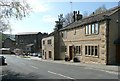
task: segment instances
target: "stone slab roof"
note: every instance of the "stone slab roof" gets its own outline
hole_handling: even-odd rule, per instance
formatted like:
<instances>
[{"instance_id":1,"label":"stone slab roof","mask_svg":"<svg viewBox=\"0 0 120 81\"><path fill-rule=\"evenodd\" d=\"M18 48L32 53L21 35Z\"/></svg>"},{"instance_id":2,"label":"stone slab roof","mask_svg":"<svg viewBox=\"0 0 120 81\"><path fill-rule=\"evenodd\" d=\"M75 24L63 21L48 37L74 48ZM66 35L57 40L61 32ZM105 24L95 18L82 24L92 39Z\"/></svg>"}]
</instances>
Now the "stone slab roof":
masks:
<instances>
[{"instance_id":1,"label":"stone slab roof","mask_svg":"<svg viewBox=\"0 0 120 81\"><path fill-rule=\"evenodd\" d=\"M120 6L116 6L116 7L110 9L104 12L97 14L92 15L82 19L78 21L74 22L70 24L65 27L61 28L60 31L70 29L81 26L87 24L94 22L97 22L105 19L105 16L110 16L115 13L119 10L120 10Z\"/></svg>"}]
</instances>

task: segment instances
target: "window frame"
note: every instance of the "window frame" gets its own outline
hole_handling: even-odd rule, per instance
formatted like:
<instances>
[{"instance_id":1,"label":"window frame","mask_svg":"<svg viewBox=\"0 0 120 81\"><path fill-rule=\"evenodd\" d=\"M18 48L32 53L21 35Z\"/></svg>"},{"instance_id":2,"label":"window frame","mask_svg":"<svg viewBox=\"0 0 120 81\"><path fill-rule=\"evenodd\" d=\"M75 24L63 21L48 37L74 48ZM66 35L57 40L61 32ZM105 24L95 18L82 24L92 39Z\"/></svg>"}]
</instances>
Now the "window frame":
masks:
<instances>
[{"instance_id":1,"label":"window frame","mask_svg":"<svg viewBox=\"0 0 120 81\"><path fill-rule=\"evenodd\" d=\"M51 45L52 44L52 40L50 39L48 39L47 42L48 45Z\"/></svg>"},{"instance_id":2,"label":"window frame","mask_svg":"<svg viewBox=\"0 0 120 81\"><path fill-rule=\"evenodd\" d=\"M45 45L45 40L43 40L43 45Z\"/></svg>"},{"instance_id":3,"label":"window frame","mask_svg":"<svg viewBox=\"0 0 120 81\"><path fill-rule=\"evenodd\" d=\"M80 55L81 57L82 53L82 45L76 45L74 48L74 55L78 55L76 56Z\"/></svg>"},{"instance_id":4,"label":"window frame","mask_svg":"<svg viewBox=\"0 0 120 81\"><path fill-rule=\"evenodd\" d=\"M87 56L94 57L99 57L99 45L85 45L85 54L86 58ZM95 55L95 47L97 47L97 55ZM93 52L93 56L92 53L92 46L94 51ZM90 46L90 51L89 49ZM87 52L86 50L87 48ZM89 53L90 53L90 54L89 55Z\"/></svg>"},{"instance_id":5,"label":"window frame","mask_svg":"<svg viewBox=\"0 0 120 81\"><path fill-rule=\"evenodd\" d=\"M99 22L95 22L97 23L93 23L85 25L85 35L87 36L94 35L98 35L99 33ZM93 29L94 27L94 31ZM97 30L97 31L96 32L96 30Z\"/></svg>"}]
</instances>

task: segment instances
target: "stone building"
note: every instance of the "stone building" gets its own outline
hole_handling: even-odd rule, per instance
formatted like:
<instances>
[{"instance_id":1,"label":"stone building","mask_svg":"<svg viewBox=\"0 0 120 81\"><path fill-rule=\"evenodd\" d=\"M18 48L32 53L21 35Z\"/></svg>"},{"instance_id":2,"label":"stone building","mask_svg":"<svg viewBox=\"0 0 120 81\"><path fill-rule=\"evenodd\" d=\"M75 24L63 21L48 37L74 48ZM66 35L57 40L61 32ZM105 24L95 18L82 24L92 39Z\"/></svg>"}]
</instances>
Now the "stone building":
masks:
<instances>
[{"instance_id":1,"label":"stone building","mask_svg":"<svg viewBox=\"0 0 120 81\"><path fill-rule=\"evenodd\" d=\"M63 58L64 60L65 56L68 56L70 59L71 60L75 57L79 58L81 62L90 63L110 64L113 64L120 63L120 6L118 6L111 9L110 9L105 12L98 14L94 14L88 17L84 18L80 18L79 20L75 19L75 22L72 23L65 27L60 29L60 38L61 36L60 43L60 54ZM61 49L64 48L66 49Z\"/></svg>"},{"instance_id":2,"label":"stone building","mask_svg":"<svg viewBox=\"0 0 120 81\"><path fill-rule=\"evenodd\" d=\"M7 38L3 41L2 48L10 48L11 52L12 51L16 48L16 44L15 39Z\"/></svg>"},{"instance_id":3,"label":"stone building","mask_svg":"<svg viewBox=\"0 0 120 81\"><path fill-rule=\"evenodd\" d=\"M46 38L42 39L42 43L43 57L45 59L50 59L48 58L55 60L65 59L66 55L71 60L75 59L73 58L77 58L81 61L80 62L90 63L109 64L113 64L120 63L120 24L120 7L118 6L98 14L94 14L88 17L84 18L82 18L82 15L78 12L74 11L74 17L73 15L74 21L74 22L70 24L65 27L59 28L59 26L58 25L58 29L55 33L54 31L54 35L50 36L49 36ZM52 43L50 44L47 43L50 39ZM52 57L51 55L52 52Z\"/></svg>"},{"instance_id":4,"label":"stone building","mask_svg":"<svg viewBox=\"0 0 120 81\"><path fill-rule=\"evenodd\" d=\"M17 34L15 36L16 42L16 46L17 48L22 50L23 52L28 53L33 53L42 52L42 47L41 42L42 38L47 36L48 34L47 33L35 32L27 32L23 33Z\"/></svg>"},{"instance_id":5,"label":"stone building","mask_svg":"<svg viewBox=\"0 0 120 81\"><path fill-rule=\"evenodd\" d=\"M57 31L55 31L51 33L48 35L48 37L43 38L42 41L42 57L43 59L56 60L60 60L61 58L60 53L59 49L60 51L59 46L60 48L59 44L60 46L59 37L59 32Z\"/></svg>"},{"instance_id":6,"label":"stone building","mask_svg":"<svg viewBox=\"0 0 120 81\"><path fill-rule=\"evenodd\" d=\"M62 23L63 24L60 18L59 17L59 21L54 21L56 22L56 26L55 27L54 32L50 33L48 36L48 37L42 39L42 58L45 59L55 60L59 60L63 59L62 55L60 55L60 48L59 50L60 44L60 38L59 31L62 27ZM62 16L61 13L60 15Z\"/></svg>"},{"instance_id":7,"label":"stone building","mask_svg":"<svg viewBox=\"0 0 120 81\"><path fill-rule=\"evenodd\" d=\"M55 59L54 54L54 35L52 36L50 36L42 39L42 57L43 59L47 59L54 60Z\"/></svg>"}]
</instances>

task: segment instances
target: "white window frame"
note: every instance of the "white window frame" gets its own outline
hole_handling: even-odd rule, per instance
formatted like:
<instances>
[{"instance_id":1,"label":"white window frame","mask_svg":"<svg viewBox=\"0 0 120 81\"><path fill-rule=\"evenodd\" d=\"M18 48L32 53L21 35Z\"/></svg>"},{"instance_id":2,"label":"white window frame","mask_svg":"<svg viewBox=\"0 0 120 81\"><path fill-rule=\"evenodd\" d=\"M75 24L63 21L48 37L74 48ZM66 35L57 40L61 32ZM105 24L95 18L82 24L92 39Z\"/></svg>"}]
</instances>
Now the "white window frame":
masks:
<instances>
[{"instance_id":1,"label":"white window frame","mask_svg":"<svg viewBox=\"0 0 120 81\"><path fill-rule=\"evenodd\" d=\"M99 57L99 45L90 45L85 45L85 56L90 56L95 57ZM97 47L97 55L95 55L95 47ZM91 50L92 52L92 47L93 46L94 51L93 52L93 56L92 54ZM90 51L89 50L88 46L89 47L90 46ZM86 51L86 46L87 48L87 54ZM90 54L88 53L90 52Z\"/></svg>"}]
</instances>

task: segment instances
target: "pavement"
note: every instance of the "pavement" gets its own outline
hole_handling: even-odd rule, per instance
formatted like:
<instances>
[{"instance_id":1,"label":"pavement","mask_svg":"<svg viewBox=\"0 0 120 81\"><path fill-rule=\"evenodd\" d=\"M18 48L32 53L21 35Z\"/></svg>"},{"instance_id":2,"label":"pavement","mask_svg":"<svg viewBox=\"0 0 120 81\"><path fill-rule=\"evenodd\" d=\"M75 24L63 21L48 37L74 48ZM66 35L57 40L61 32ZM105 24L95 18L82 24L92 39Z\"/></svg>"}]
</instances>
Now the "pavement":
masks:
<instances>
[{"instance_id":1,"label":"pavement","mask_svg":"<svg viewBox=\"0 0 120 81\"><path fill-rule=\"evenodd\" d=\"M93 69L98 70L105 71L118 72L119 74L120 70L120 67L116 65L112 65L98 64L84 63L78 62L76 63L72 61L68 62L67 62L63 60L46 60L36 57L32 57L30 58L26 58L30 60L31 59L32 60L36 60L49 62L56 63L65 64L79 66L85 66L89 69Z\"/></svg>"}]
</instances>

